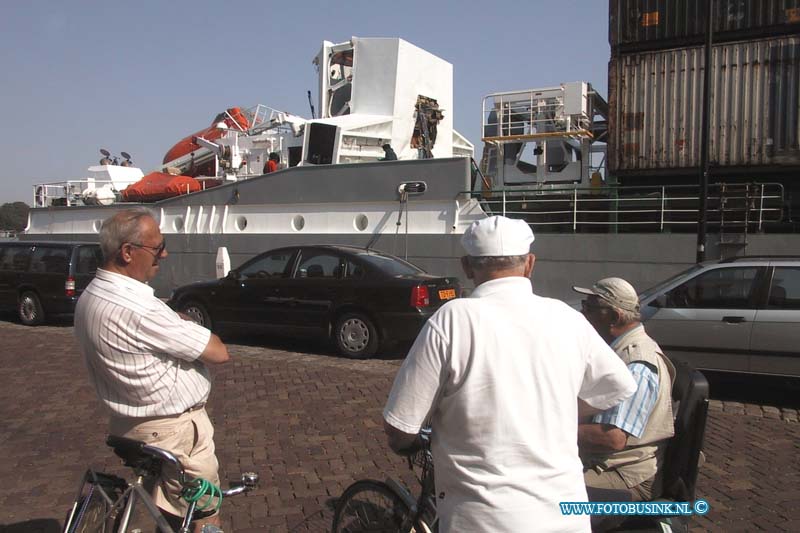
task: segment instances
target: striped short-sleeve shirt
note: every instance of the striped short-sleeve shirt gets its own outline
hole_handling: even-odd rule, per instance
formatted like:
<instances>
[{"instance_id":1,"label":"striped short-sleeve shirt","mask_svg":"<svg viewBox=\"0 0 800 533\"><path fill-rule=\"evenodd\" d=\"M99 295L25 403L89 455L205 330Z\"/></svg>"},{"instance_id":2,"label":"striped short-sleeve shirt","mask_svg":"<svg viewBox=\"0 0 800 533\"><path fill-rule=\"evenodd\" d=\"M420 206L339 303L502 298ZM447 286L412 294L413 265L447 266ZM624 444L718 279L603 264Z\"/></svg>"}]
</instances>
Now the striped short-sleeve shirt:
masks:
<instances>
[{"instance_id":1,"label":"striped short-sleeve shirt","mask_svg":"<svg viewBox=\"0 0 800 533\"><path fill-rule=\"evenodd\" d=\"M658 397L659 379L657 372L648 364L643 362L633 362L627 365L637 385L637 389L634 395L613 407L594 416L592 423L612 425L637 438L641 438Z\"/></svg>"},{"instance_id":2,"label":"striped short-sleeve shirt","mask_svg":"<svg viewBox=\"0 0 800 533\"><path fill-rule=\"evenodd\" d=\"M210 330L189 321L184 320L153 294L153 289L147 285L124 275L98 269L96 276L79 298L75 314L75 335L86 362L90 378L100 399L114 415L128 417L174 416L206 400L210 391L210 376L204 364L198 359L210 340Z\"/></svg>"}]
</instances>

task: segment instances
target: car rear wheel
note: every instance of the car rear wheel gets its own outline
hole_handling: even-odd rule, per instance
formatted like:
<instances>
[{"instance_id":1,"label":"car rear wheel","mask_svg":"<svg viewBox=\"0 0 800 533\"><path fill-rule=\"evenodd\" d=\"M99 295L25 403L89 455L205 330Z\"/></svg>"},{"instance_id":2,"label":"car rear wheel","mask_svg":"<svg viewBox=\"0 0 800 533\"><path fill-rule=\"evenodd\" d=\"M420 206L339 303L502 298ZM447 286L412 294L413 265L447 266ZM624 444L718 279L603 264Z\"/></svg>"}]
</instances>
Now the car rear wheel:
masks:
<instances>
[{"instance_id":1,"label":"car rear wheel","mask_svg":"<svg viewBox=\"0 0 800 533\"><path fill-rule=\"evenodd\" d=\"M20 296L18 303L18 315L22 323L26 325L32 326L41 324L44 320L44 312L38 296L34 292L28 291Z\"/></svg>"},{"instance_id":2,"label":"car rear wheel","mask_svg":"<svg viewBox=\"0 0 800 533\"><path fill-rule=\"evenodd\" d=\"M368 358L376 353L379 345L378 333L371 320L361 313L345 313L337 321L334 330L334 336L337 347L340 353L348 358L363 359Z\"/></svg>"},{"instance_id":3,"label":"car rear wheel","mask_svg":"<svg viewBox=\"0 0 800 533\"><path fill-rule=\"evenodd\" d=\"M210 330L212 329L212 323L209 315L206 309L202 304L192 301L184 303L180 307L180 311L189 316L194 321L200 325Z\"/></svg>"}]
</instances>

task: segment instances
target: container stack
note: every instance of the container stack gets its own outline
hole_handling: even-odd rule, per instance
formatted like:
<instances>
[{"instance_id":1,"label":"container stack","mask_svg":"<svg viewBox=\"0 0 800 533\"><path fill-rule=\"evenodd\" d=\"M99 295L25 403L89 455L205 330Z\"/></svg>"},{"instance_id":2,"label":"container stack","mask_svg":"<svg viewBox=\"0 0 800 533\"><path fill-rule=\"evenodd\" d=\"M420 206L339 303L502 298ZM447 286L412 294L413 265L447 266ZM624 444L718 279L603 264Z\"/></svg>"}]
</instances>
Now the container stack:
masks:
<instances>
[{"instance_id":1,"label":"container stack","mask_svg":"<svg viewBox=\"0 0 800 533\"><path fill-rule=\"evenodd\" d=\"M622 185L659 185L696 183L699 175L706 32L706 0L609 0L609 39L612 51L609 66L609 126L608 169ZM800 0L710 0L713 4L713 32L709 151L712 182L737 182L768 181L785 183L788 190L800 191Z\"/></svg>"}]
</instances>

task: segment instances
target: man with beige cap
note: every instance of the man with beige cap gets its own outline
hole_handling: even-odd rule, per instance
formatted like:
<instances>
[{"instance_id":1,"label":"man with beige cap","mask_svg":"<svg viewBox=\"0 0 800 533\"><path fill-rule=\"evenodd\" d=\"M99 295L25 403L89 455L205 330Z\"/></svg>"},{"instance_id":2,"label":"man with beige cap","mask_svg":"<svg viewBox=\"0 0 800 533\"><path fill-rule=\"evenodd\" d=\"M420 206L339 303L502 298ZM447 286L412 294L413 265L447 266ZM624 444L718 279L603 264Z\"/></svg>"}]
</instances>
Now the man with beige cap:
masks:
<instances>
[{"instance_id":1,"label":"man with beige cap","mask_svg":"<svg viewBox=\"0 0 800 533\"><path fill-rule=\"evenodd\" d=\"M588 488L628 490L633 501L652 500L660 495L662 478L659 466L663 464L665 448L674 431L671 396L671 390L675 375L674 367L655 341L649 337L640 321L638 296L634 288L622 278L606 278L597 282L590 288L573 287L576 292L589 295L582 303L583 314L628 367L637 384L636 393L625 401L579 425L578 439L585 470L584 476Z\"/></svg>"},{"instance_id":2,"label":"man with beige cap","mask_svg":"<svg viewBox=\"0 0 800 533\"><path fill-rule=\"evenodd\" d=\"M460 241L466 252L461 265L476 287L470 298L456 299L444 305L426 322L396 377L383 414L390 447L399 453L413 449L421 426L429 420L433 428L432 445L436 474L437 510L441 532L589 531L589 516L561 515L559 502L588 501L576 441L579 399L600 411L613 406L633 393L636 385L626 367L580 313L559 301L534 295L530 279L535 257L529 252L534 236L526 222L495 216L472 223Z\"/></svg>"}]
</instances>

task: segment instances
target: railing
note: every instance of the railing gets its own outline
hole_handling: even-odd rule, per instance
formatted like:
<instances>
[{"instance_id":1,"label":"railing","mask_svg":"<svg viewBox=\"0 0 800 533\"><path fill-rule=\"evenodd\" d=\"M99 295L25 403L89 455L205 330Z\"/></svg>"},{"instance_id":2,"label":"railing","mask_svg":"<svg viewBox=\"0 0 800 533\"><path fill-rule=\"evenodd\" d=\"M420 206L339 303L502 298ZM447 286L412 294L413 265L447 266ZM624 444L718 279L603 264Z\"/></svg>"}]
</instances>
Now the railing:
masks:
<instances>
[{"instance_id":1,"label":"railing","mask_svg":"<svg viewBox=\"0 0 800 533\"><path fill-rule=\"evenodd\" d=\"M484 97L482 107L483 124L481 129L484 142L516 142L552 138L575 137L592 137L592 116L585 112L567 114L565 107L566 87L562 87L495 93ZM588 99L587 94L581 94L581 98ZM590 109L589 103L585 104L586 109Z\"/></svg>"},{"instance_id":2,"label":"railing","mask_svg":"<svg viewBox=\"0 0 800 533\"><path fill-rule=\"evenodd\" d=\"M88 202L84 195L87 190L107 188L114 195L113 203L121 201L121 190L115 189L115 180L105 180L93 178L77 179L33 185L33 206L37 208L42 207L65 207L87 205L93 205L97 203ZM195 178L201 184L201 190L205 190L210 182L215 182L216 178ZM190 188L187 183L186 191L179 194L190 194Z\"/></svg>"},{"instance_id":3,"label":"railing","mask_svg":"<svg viewBox=\"0 0 800 533\"><path fill-rule=\"evenodd\" d=\"M66 206L83 205L83 200L82 195L88 188L99 188L113 185L113 181L89 178L69 180L33 185L33 207Z\"/></svg>"},{"instance_id":4,"label":"railing","mask_svg":"<svg viewBox=\"0 0 800 533\"><path fill-rule=\"evenodd\" d=\"M697 224L699 209L699 186L662 186L657 187L616 187L552 189L514 188L487 190L471 193L479 199L486 213L524 219L535 229L550 231L607 231L610 226L619 231L635 231L656 232L678 230L688 231ZM784 212L784 190L782 185L777 183L719 184L709 186L707 224L723 231L736 232L761 231L766 223L782 222Z\"/></svg>"}]
</instances>

